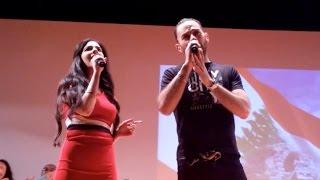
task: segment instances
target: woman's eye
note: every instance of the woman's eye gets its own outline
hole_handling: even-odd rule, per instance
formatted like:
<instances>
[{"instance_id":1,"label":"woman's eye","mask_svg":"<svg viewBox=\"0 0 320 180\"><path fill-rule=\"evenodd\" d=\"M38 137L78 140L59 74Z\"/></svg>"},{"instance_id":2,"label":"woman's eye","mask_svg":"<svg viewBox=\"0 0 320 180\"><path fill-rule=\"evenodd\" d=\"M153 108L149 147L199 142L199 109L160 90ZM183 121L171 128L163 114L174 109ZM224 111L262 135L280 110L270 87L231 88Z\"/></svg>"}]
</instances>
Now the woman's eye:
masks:
<instances>
[{"instance_id":1,"label":"woman's eye","mask_svg":"<svg viewBox=\"0 0 320 180\"><path fill-rule=\"evenodd\" d=\"M89 51L93 49L93 47L91 46L89 46L85 48L84 51Z\"/></svg>"}]
</instances>

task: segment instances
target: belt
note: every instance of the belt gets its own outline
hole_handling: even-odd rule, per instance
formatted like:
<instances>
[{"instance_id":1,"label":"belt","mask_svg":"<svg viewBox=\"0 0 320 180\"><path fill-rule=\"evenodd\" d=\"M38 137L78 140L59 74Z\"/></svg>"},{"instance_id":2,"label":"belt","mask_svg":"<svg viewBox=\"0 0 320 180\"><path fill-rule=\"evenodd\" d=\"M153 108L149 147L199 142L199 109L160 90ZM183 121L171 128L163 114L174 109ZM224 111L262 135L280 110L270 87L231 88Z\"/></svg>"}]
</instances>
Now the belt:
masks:
<instances>
[{"instance_id":1,"label":"belt","mask_svg":"<svg viewBox=\"0 0 320 180\"><path fill-rule=\"evenodd\" d=\"M197 153L192 154L194 155L187 154L183 155L179 160L181 160L191 167L192 166L193 166L202 162L206 162L208 161L212 162L221 161L227 162L225 161L239 161L240 155L232 148L215 148L205 152Z\"/></svg>"},{"instance_id":2,"label":"belt","mask_svg":"<svg viewBox=\"0 0 320 180\"><path fill-rule=\"evenodd\" d=\"M112 133L113 131L113 124L110 126L106 123L98 120L94 120L81 117L82 118L74 117L72 119L68 118L66 119L65 123L67 127L67 128L71 125L87 124L88 125L95 125L103 127L107 129Z\"/></svg>"},{"instance_id":3,"label":"belt","mask_svg":"<svg viewBox=\"0 0 320 180\"><path fill-rule=\"evenodd\" d=\"M210 150L212 151L203 152L205 153L200 153L195 157L191 159L188 159L185 157L180 158L185 160L186 160L186 161L189 166L193 166L197 163L201 162L212 161L214 162L218 160L222 157L222 152L214 150Z\"/></svg>"}]
</instances>

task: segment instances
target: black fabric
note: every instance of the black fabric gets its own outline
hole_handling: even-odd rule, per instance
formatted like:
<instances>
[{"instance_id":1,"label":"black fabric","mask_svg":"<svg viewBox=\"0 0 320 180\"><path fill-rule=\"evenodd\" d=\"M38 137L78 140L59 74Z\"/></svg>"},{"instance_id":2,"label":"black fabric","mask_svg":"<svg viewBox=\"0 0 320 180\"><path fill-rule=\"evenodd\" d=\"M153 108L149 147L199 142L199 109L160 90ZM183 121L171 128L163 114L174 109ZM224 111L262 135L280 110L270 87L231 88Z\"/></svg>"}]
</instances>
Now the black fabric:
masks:
<instances>
[{"instance_id":1,"label":"black fabric","mask_svg":"<svg viewBox=\"0 0 320 180\"><path fill-rule=\"evenodd\" d=\"M72 124L68 126L67 129L68 130L95 130L105 132L111 134L110 130L102 126L90 124Z\"/></svg>"},{"instance_id":2,"label":"black fabric","mask_svg":"<svg viewBox=\"0 0 320 180\"><path fill-rule=\"evenodd\" d=\"M190 75L182 97L174 111L174 115L177 123L178 144L177 155L178 166L182 163L178 162L186 156L191 156L214 149L219 149L222 151L227 151L232 154L239 155L236 142L234 118L233 114L222 105L211 95L209 90L202 84L197 74L193 70ZM221 65L211 62L205 64L209 73L216 81L218 83L230 91L237 89L243 89L243 88L240 76L234 67L225 65ZM181 68L181 65L166 69L162 78L161 85L161 89L164 89L177 74Z\"/></svg>"}]
</instances>

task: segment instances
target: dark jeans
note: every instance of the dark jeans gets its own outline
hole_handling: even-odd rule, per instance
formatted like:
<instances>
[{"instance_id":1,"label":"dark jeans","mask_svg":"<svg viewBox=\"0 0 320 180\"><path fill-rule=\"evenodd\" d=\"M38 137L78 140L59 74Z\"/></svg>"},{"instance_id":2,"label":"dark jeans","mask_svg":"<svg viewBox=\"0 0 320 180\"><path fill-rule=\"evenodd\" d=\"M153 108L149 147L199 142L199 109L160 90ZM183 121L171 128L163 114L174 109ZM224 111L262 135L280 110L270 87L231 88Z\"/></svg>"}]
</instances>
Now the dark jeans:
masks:
<instances>
[{"instance_id":1,"label":"dark jeans","mask_svg":"<svg viewBox=\"0 0 320 180\"><path fill-rule=\"evenodd\" d=\"M202 161L195 164L191 166L188 163L181 161L178 164L178 180L245 180L247 179L244 171L239 159L238 158L234 158L222 157L222 158L216 161Z\"/></svg>"}]
</instances>

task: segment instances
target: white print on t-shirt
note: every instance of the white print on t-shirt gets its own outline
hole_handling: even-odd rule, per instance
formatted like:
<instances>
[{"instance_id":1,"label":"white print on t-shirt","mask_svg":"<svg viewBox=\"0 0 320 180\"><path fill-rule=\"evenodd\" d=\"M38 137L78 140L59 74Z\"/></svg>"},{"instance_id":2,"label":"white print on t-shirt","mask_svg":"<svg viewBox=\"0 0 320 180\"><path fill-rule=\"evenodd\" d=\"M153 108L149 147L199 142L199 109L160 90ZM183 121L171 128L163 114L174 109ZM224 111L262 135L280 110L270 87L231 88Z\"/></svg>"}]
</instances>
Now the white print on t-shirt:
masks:
<instances>
[{"instance_id":1,"label":"white print on t-shirt","mask_svg":"<svg viewBox=\"0 0 320 180\"><path fill-rule=\"evenodd\" d=\"M211 70L210 73L212 78L217 79L217 78L219 71L220 70L214 70L216 71Z\"/></svg>"},{"instance_id":2,"label":"white print on t-shirt","mask_svg":"<svg viewBox=\"0 0 320 180\"><path fill-rule=\"evenodd\" d=\"M191 92L195 92L200 90L201 92L204 91L201 80L200 79L196 73L194 72L193 71L193 76L190 77L188 81L188 90ZM213 79L217 79L217 78L219 71L220 70L214 70L216 71L211 70L209 74Z\"/></svg>"},{"instance_id":3,"label":"white print on t-shirt","mask_svg":"<svg viewBox=\"0 0 320 180\"><path fill-rule=\"evenodd\" d=\"M220 70L214 70L216 71L211 70L210 72L211 76L215 81L217 84L217 78L219 71ZM218 101L218 100L214 94L212 92L211 94L213 97L214 103L217 103Z\"/></svg>"},{"instance_id":4,"label":"white print on t-shirt","mask_svg":"<svg viewBox=\"0 0 320 180\"><path fill-rule=\"evenodd\" d=\"M189 83L188 88L189 92L195 92L201 90L199 91L203 92L203 87L201 81L195 72L193 72L193 76L190 77L188 81L188 85Z\"/></svg>"},{"instance_id":5,"label":"white print on t-shirt","mask_svg":"<svg viewBox=\"0 0 320 180\"><path fill-rule=\"evenodd\" d=\"M197 72L193 72L192 76L188 79L188 91L192 93L196 92L200 91L198 92L202 92L206 89L204 89L201 81L199 77L196 73ZM211 70L209 74L212 78L216 80L219 73L219 70L214 70L216 71ZM217 98L213 95L212 94L214 103L217 103Z\"/></svg>"}]
</instances>

